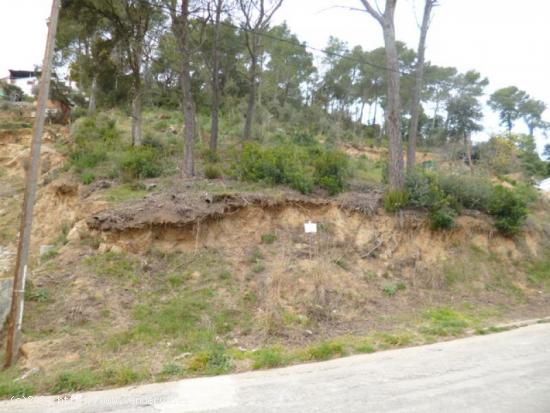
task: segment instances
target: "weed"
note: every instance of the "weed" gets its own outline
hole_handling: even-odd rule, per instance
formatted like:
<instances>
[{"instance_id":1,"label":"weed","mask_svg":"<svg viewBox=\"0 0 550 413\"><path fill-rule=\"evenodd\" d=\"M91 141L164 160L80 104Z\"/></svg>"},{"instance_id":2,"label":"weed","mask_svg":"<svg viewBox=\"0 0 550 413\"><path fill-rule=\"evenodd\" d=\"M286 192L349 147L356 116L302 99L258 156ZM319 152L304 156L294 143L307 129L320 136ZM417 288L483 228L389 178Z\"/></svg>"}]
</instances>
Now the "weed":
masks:
<instances>
[{"instance_id":1,"label":"weed","mask_svg":"<svg viewBox=\"0 0 550 413\"><path fill-rule=\"evenodd\" d=\"M361 342L355 343L353 345L353 350L359 353L372 353L376 351L376 348L372 342L364 340L359 341Z\"/></svg>"},{"instance_id":2,"label":"weed","mask_svg":"<svg viewBox=\"0 0 550 413\"><path fill-rule=\"evenodd\" d=\"M272 244L277 240L277 236L276 235L272 233L267 233L269 234L264 234L261 236L261 240L263 244L268 244L268 245Z\"/></svg>"},{"instance_id":3,"label":"weed","mask_svg":"<svg viewBox=\"0 0 550 413\"><path fill-rule=\"evenodd\" d=\"M429 325L421 329L421 332L429 335L438 336L456 336L462 334L470 324L471 320L463 314L442 306L441 308L431 309L424 313L424 318L429 321Z\"/></svg>"},{"instance_id":4,"label":"weed","mask_svg":"<svg viewBox=\"0 0 550 413\"><path fill-rule=\"evenodd\" d=\"M325 341L317 345L313 346L308 349L308 354L310 359L320 361L329 359L337 355L342 356L346 354L343 344L341 343Z\"/></svg>"},{"instance_id":5,"label":"weed","mask_svg":"<svg viewBox=\"0 0 550 413\"><path fill-rule=\"evenodd\" d=\"M284 364L283 355L281 349L277 348L265 348L257 351L253 353L253 359L254 361L252 367L254 369L261 369L272 368L280 366Z\"/></svg>"},{"instance_id":6,"label":"weed","mask_svg":"<svg viewBox=\"0 0 550 413\"><path fill-rule=\"evenodd\" d=\"M185 373L185 369L182 367L178 365L171 363L164 365L162 370L160 374L161 377L165 378L183 376Z\"/></svg>"},{"instance_id":7,"label":"weed","mask_svg":"<svg viewBox=\"0 0 550 413\"><path fill-rule=\"evenodd\" d=\"M382 290L384 294L388 296L388 297L392 297L396 295L398 291L401 291L406 289L406 285L402 282L397 282L399 283L393 283L385 285Z\"/></svg>"},{"instance_id":8,"label":"weed","mask_svg":"<svg viewBox=\"0 0 550 413\"><path fill-rule=\"evenodd\" d=\"M113 187L107 190L105 194L107 201L112 202L123 202L131 200L138 199L144 197L148 192L142 189L137 189L129 184L124 185Z\"/></svg>"},{"instance_id":9,"label":"weed","mask_svg":"<svg viewBox=\"0 0 550 413\"><path fill-rule=\"evenodd\" d=\"M90 389L99 384L100 380L96 373L89 369L83 369L81 370L61 372L57 377L51 389L54 394L69 392L75 392Z\"/></svg>"},{"instance_id":10,"label":"weed","mask_svg":"<svg viewBox=\"0 0 550 413\"><path fill-rule=\"evenodd\" d=\"M16 381L17 377L20 372L14 369L5 370L0 373L0 398L22 398L31 396L35 394L36 390L34 386L26 382L20 380Z\"/></svg>"},{"instance_id":11,"label":"weed","mask_svg":"<svg viewBox=\"0 0 550 413\"><path fill-rule=\"evenodd\" d=\"M529 282L535 285L544 287L545 288L550 288L550 256L546 256L546 257L534 260L528 265L527 269L527 273Z\"/></svg>"},{"instance_id":12,"label":"weed","mask_svg":"<svg viewBox=\"0 0 550 413\"><path fill-rule=\"evenodd\" d=\"M123 253L108 252L104 254L93 255L85 259L84 263L90 268L99 276L104 277L124 279L130 279L137 282L137 272L138 268L137 261L128 255Z\"/></svg>"},{"instance_id":13,"label":"weed","mask_svg":"<svg viewBox=\"0 0 550 413\"><path fill-rule=\"evenodd\" d=\"M209 375L216 375L228 372L232 367L232 363L231 359L225 351L224 347L220 345L215 345L210 350L202 351L192 356L187 366L190 371L203 373Z\"/></svg>"},{"instance_id":14,"label":"weed","mask_svg":"<svg viewBox=\"0 0 550 413\"><path fill-rule=\"evenodd\" d=\"M376 334L375 338L379 341L379 345L382 349L400 347L408 345L412 343L413 339L412 335L408 333L394 334L386 333Z\"/></svg>"},{"instance_id":15,"label":"weed","mask_svg":"<svg viewBox=\"0 0 550 413\"><path fill-rule=\"evenodd\" d=\"M250 252L248 259L248 262L251 264L256 264L260 262L264 257L260 249L256 247Z\"/></svg>"},{"instance_id":16,"label":"weed","mask_svg":"<svg viewBox=\"0 0 550 413\"><path fill-rule=\"evenodd\" d=\"M265 265L264 265L261 263L257 263L252 267L252 271L257 274L261 273L262 272L266 269Z\"/></svg>"},{"instance_id":17,"label":"weed","mask_svg":"<svg viewBox=\"0 0 550 413\"><path fill-rule=\"evenodd\" d=\"M95 179L95 175L94 173L89 171L84 171L86 172L82 172L80 176L81 181L84 185L88 185L92 183Z\"/></svg>"},{"instance_id":18,"label":"weed","mask_svg":"<svg viewBox=\"0 0 550 413\"><path fill-rule=\"evenodd\" d=\"M139 381L143 376L134 370L130 367L120 367L118 368L110 368L103 371L101 377L101 382L108 385L122 386Z\"/></svg>"},{"instance_id":19,"label":"weed","mask_svg":"<svg viewBox=\"0 0 550 413\"><path fill-rule=\"evenodd\" d=\"M384 195L383 204L386 211L391 213L396 212L403 208L407 206L409 199L408 193L405 191L397 191L389 191Z\"/></svg>"},{"instance_id":20,"label":"weed","mask_svg":"<svg viewBox=\"0 0 550 413\"><path fill-rule=\"evenodd\" d=\"M344 270L349 272L351 269L349 265L344 259L341 258L334 261L335 264Z\"/></svg>"},{"instance_id":21,"label":"weed","mask_svg":"<svg viewBox=\"0 0 550 413\"><path fill-rule=\"evenodd\" d=\"M26 294L25 299L29 301L42 302L46 302L48 301L50 297L49 292L47 289L41 289L33 290L35 289L30 289L26 291Z\"/></svg>"}]
</instances>

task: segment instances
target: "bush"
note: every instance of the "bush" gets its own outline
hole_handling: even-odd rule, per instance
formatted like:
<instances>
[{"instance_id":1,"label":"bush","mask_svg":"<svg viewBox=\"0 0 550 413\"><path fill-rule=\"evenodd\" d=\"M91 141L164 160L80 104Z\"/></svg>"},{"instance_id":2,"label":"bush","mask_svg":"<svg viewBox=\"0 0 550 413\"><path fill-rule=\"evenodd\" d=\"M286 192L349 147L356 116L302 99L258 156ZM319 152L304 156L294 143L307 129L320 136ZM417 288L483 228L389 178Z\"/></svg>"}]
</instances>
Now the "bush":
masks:
<instances>
[{"instance_id":1,"label":"bush","mask_svg":"<svg viewBox=\"0 0 550 413\"><path fill-rule=\"evenodd\" d=\"M314 162L315 174L315 183L328 191L331 196L340 192L345 188L346 181L349 177L349 161L347 156L341 152L337 151L323 151Z\"/></svg>"},{"instance_id":2,"label":"bush","mask_svg":"<svg viewBox=\"0 0 550 413\"><path fill-rule=\"evenodd\" d=\"M91 142L100 143L112 147L120 142L120 132L116 127L116 122L104 115L99 115L92 117L83 117L76 122L74 137L76 144L79 146L85 145Z\"/></svg>"},{"instance_id":3,"label":"bush","mask_svg":"<svg viewBox=\"0 0 550 413\"><path fill-rule=\"evenodd\" d=\"M205 168L204 173L206 178L212 180L214 179L218 179L222 177L222 173L220 169L215 165L206 165Z\"/></svg>"},{"instance_id":4,"label":"bush","mask_svg":"<svg viewBox=\"0 0 550 413\"><path fill-rule=\"evenodd\" d=\"M495 217L495 227L503 234L511 236L517 234L521 228L527 216L527 204L525 200L520 198L514 191L497 185L492 192L492 194L489 206L489 213Z\"/></svg>"},{"instance_id":5,"label":"bush","mask_svg":"<svg viewBox=\"0 0 550 413\"><path fill-rule=\"evenodd\" d=\"M438 179L441 190L447 195L452 196L459 204L465 208L487 212L493 189L493 184L486 178L467 175L445 174L440 174Z\"/></svg>"},{"instance_id":6,"label":"bush","mask_svg":"<svg viewBox=\"0 0 550 413\"><path fill-rule=\"evenodd\" d=\"M344 154L336 151L330 151L317 146L302 146L294 144L279 145L264 148L255 143L246 143L243 148L240 159L235 166L237 176L244 180L267 183L276 185L280 184L287 185L303 193L310 193L316 185L323 188L333 195L344 189L346 181L349 175L348 160Z\"/></svg>"},{"instance_id":7,"label":"bush","mask_svg":"<svg viewBox=\"0 0 550 413\"><path fill-rule=\"evenodd\" d=\"M77 171L94 168L101 163L107 160L109 149L113 149L120 143L120 133L116 127L115 122L105 116L99 116L95 117L83 117L76 122L74 135L75 145L70 155L71 161Z\"/></svg>"},{"instance_id":8,"label":"bush","mask_svg":"<svg viewBox=\"0 0 550 413\"><path fill-rule=\"evenodd\" d=\"M388 191L384 196L383 202L385 210L388 212L396 212L401 209L405 207L409 204L409 194L405 191L394 190L392 191Z\"/></svg>"},{"instance_id":9,"label":"bush","mask_svg":"<svg viewBox=\"0 0 550 413\"><path fill-rule=\"evenodd\" d=\"M409 195L409 202L411 206L430 209L430 210L439 208L445 201L445 194L441 189L436 174L428 172L418 172L407 176L406 184Z\"/></svg>"},{"instance_id":10,"label":"bush","mask_svg":"<svg viewBox=\"0 0 550 413\"><path fill-rule=\"evenodd\" d=\"M157 153L154 149L147 147L134 147L122 153L122 154L118 161L118 165L125 180L152 178L160 176L162 172L162 167Z\"/></svg>"},{"instance_id":11,"label":"bush","mask_svg":"<svg viewBox=\"0 0 550 413\"><path fill-rule=\"evenodd\" d=\"M431 212L430 216L430 220L432 229L450 229L454 227L454 220L456 216L456 211L449 207L445 206L437 209Z\"/></svg>"},{"instance_id":12,"label":"bush","mask_svg":"<svg viewBox=\"0 0 550 413\"><path fill-rule=\"evenodd\" d=\"M450 175L421 171L407 177L407 187L409 195L408 203L413 206L427 208L431 213L430 217L432 228L437 229L448 229L454 227L454 219L462 207L482 211L495 217L495 227L502 233L510 236L518 233L527 215L527 205L537 200L539 196L534 189L526 184L516 182L513 190L500 186L495 186L486 178L467 175ZM390 194L384 198L384 205L388 211L392 212L402 207L404 201L399 193Z\"/></svg>"}]
</instances>

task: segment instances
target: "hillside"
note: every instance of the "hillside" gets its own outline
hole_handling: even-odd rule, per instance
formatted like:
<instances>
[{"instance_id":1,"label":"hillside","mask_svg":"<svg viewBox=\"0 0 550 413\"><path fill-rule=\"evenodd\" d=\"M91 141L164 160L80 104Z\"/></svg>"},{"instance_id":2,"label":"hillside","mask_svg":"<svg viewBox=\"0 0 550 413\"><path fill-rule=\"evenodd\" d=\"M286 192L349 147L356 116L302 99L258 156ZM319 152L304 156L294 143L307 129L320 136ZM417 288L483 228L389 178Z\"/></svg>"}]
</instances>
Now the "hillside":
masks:
<instances>
[{"instance_id":1,"label":"hillside","mask_svg":"<svg viewBox=\"0 0 550 413\"><path fill-rule=\"evenodd\" d=\"M120 145L103 156L101 161L82 168L81 158L74 155L84 135L89 146L95 141L86 119L71 127L49 126L45 134L39 195L36 205L32 244L33 263L26 296L22 358L16 368L0 373L0 392L3 397L36 393L55 393L271 367L443 340L468 334L492 332L498 323L550 315L550 201L537 195L529 205L529 214L518 235L505 235L495 228L496 215L461 207L449 229L434 229L433 211L426 207L401 205L390 213L381 183L385 151L370 142L341 143L340 148L355 171L341 193L331 196L325 187L301 192L288 186L242 180L204 155L198 165L205 174L212 165L220 170L210 178L182 179L177 170L179 151L169 151L173 136L165 114L150 114L153 120L165 122L166 132L159 132L158 141L163 155L163 172L156 177L135 179L113 174L111 167L119 168ZM0 132L0 231L1 273L11 277L24 172L30 129L13 127ZM462 160L446 158L443 153L421 152L417 161L435 163L443 171L454 169L468 176ZM492 176L493 182L526 191L510 177ZM304 234L304 222L318 223L318 233ZM116 127L125 132L128 123L115 115ZM231 147L223 147L220 156L229 163ZM86 147L89 154L101 146ZM12 380L26 372L25 380Z\"/></svg>"}]
</instances>

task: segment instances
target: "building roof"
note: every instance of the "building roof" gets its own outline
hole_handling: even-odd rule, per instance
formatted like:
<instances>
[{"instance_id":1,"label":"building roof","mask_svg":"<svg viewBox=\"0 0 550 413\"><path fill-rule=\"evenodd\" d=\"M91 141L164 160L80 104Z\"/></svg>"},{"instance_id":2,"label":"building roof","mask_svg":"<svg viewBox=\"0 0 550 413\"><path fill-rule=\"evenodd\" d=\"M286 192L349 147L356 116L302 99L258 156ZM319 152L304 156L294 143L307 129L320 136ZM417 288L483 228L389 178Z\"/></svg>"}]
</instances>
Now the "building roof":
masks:
<instances>
[{"instance_id":1,"label":"building roof","mask_svg":"<svg viewBox=\"0 0 550 413\"><path fill-rule=\"evenodd\" d=\"M9 69L10 75L10 79L21 79L37 77L41 74L37 71L34 71L16 70Z\"/></svg>"}]
</instances>

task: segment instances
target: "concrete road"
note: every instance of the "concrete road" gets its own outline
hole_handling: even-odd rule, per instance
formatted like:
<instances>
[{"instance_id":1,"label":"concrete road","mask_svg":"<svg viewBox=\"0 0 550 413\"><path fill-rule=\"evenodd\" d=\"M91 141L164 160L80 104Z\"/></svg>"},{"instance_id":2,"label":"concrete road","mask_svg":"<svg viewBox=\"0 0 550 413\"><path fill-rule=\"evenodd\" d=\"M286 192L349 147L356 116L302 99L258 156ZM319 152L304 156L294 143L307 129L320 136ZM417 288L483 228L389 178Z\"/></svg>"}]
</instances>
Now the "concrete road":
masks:
<instances>
[{"instance_id":1,"label":"concrete road","mask_svg":"<svg viewBox=\"0 0 550 413\"><path fill-rule=\"evenodd\" d=\"M274 370L117 389L73 395L70 400L56 402L56 397L38 397L30 400L0 402L0 411L14 413L79 412L100 413L107 412L155 412L174 413L197 412L239 413L258 412L328 412L332 413L345 412L502 412L550 412L550 324L537 324L503 333L474 337L419 347L396 350Z\"/></svg>"}]
</instances>

